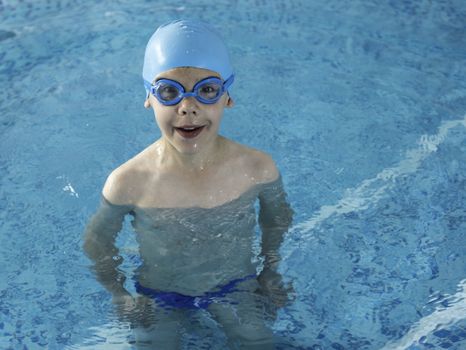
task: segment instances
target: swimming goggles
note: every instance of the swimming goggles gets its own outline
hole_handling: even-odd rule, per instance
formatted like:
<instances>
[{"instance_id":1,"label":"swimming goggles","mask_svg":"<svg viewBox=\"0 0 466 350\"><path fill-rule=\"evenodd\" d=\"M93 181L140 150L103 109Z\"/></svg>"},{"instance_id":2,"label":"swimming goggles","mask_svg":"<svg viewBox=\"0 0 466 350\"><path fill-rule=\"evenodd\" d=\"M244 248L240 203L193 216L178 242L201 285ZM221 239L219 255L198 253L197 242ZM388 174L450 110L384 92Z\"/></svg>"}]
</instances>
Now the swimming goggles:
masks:
<instances>
[{"instance_id":1,"label":"swimming goggles","mask_svg":"<svg viewBox=\"0 0 466 350\"><path fill-rule=\"evenodd\" d=\"M209 77L201 80L195 84L191 92L186 92L185 88L177 81L168 79L159 79L153 84L151 84L146 81L144 83L149 90L157 99L160 103L166 106L176 105L184 98L193 96L200 102L204 104L213 104L217 102L233 82L234 80L234 75L232 75L224 82L219 77Z\"/></svg>"}]
</instances>

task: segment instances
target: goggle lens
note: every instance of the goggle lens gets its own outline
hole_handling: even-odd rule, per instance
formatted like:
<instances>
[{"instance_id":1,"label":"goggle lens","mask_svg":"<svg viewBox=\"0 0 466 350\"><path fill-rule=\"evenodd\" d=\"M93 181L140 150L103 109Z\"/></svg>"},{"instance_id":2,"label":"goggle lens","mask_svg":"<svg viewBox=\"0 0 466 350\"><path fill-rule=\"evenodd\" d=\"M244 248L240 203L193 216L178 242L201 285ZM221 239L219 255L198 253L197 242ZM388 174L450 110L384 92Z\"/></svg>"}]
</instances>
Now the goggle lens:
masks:
<instances>
[{"instance_id":1,"label":"goggle lens","mask_svg":"<svg viewBox=\"0 0 466 350\"><path fill-rule=\"evenodd\" d=\"M179 98L179 97L182 92L175 86L169 83L165 82L161 82L160 84L156 84L154 94L158 99L167 102L173 101Z\"/></svg>"},{"instance_id":2,"label":"goggle lens","mask_svg":"<svg viewBox=\"0 0 466 350\"><path fill-rule=\"evenodd\" d=\"M222 82L207 82L198 86L196 90L196 95L207 101L216 101L220 97L223 92L223 84L220 83Z\"/></svg>"}]
</instances>

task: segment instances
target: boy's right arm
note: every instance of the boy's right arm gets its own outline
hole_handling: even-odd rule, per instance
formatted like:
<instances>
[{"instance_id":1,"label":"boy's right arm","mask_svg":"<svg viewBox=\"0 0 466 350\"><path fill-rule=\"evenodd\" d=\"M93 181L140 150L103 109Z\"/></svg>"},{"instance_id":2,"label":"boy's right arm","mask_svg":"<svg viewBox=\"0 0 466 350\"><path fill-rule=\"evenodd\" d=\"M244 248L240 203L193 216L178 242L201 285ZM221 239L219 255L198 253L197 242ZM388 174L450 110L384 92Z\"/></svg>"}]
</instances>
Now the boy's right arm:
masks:
<instances>
[{"instance_id":1,"label":"boy's right arm","mask_svg":"<svg viewBox=\"0 0 466 350\"><path fill-rule=\"evenodd\" d=\"M83 248L88 257L94 262L93 269L99 282L110 292L114 298L125 296L129 294L124 287L125 277L123 273L118 270L118 266L122 263L122 259L119 254L119 251L115 244L116 237L121 229L125 214L127 214L133 209L131 205L114 205L110 201L120 202L119 188L124 185L120 179L112 173L107 180L103 190L100 207L90 220L85 231Z\"/></svg>"}]
</instances>

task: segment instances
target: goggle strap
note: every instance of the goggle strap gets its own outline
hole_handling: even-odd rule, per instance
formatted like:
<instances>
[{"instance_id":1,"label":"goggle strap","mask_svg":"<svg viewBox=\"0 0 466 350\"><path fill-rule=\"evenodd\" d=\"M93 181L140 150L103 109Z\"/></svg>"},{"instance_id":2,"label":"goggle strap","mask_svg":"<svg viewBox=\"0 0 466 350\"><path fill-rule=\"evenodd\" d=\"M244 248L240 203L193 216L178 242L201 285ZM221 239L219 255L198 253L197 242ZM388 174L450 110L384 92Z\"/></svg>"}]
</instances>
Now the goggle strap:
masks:
<instances>
[{"instance_id":1,"label":"goggle strap","mask_svg":"<svg viewBox=\"0 0 466 350\"><path fill-rule=\"evenodd\" d=\"M224 90L227 91L229 87L233 84L234 80L234 74L232 74L224 83Z\"/></svg>"},{"instance_id":2,"label":"goggle strap","mask_svg":"<svg viewBox=\"0 0 466 350\"><path fill-rule=\"evenodd\" d=\"M145 80L144 79L144 84L145 88L149 88L149 90L152 85L149 81Z\"/></svg>"},{"instance_id":3,"label":"goggle strap","mask_svg":"<svg viewBox=\"0 0 466 350\"><path fill-rule=\"evenodd\" d=\"M152 84L146 80L144 78L144 86L146 90L146 99L148 99L151 93Z\"/></svg>"}]
</instances>

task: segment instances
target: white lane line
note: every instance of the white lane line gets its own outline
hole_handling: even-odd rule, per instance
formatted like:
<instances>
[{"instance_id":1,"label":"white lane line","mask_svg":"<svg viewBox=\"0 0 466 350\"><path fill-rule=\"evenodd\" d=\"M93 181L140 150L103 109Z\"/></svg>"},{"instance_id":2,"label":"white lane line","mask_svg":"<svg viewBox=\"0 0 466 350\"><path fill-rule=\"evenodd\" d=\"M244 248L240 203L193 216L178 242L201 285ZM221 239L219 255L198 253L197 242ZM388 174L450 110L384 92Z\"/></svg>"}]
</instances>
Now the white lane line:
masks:
<instances>
[{"instance_id":1,"label":"white lane line","mask_svg":"<svg viewBox=\"0 0 466 350\"><path fill-rule=\"evenodd\" d=\"M383 170L373 178L364 180L358 187L347 189L343 198L333 205L325 205L320 208L316 214L309 219L295 225L291 228L291 232L299 231L301 238L306 238L305 234L311 231L327 219L334 215L339 215L364 210L377 203L383 196L386 191L394 186L394 182L398 177L413 173L418 169L424 159L425 159L432 153L437 151L438 147L446 138L449 131L450 130L461 125L466 127L466 115L461 119L445 121L440 126L437 133L433 135L422 135L417 143L418 147L411 149L406 152L406 157L399 162L396 166L389 168Z\"/></svg>"},{"instance_id":2,"label":"white lane line","mask_svg":"<svg viewBox=\"0 0 466 350\"><path fill-rule=\"evenodd\" d=\"M449 305L448 307L438 306L436 308L431 314L422 318L414 324L408 332L400 339L396 341L387 343L381 350L400 350L409 348L410 346L419 344L421 338L430 334L436 330L445 328L457 322L466 318L466 280L462 280L458 285L458 292L447 298Z\"/></svg>"}]
</instances>

